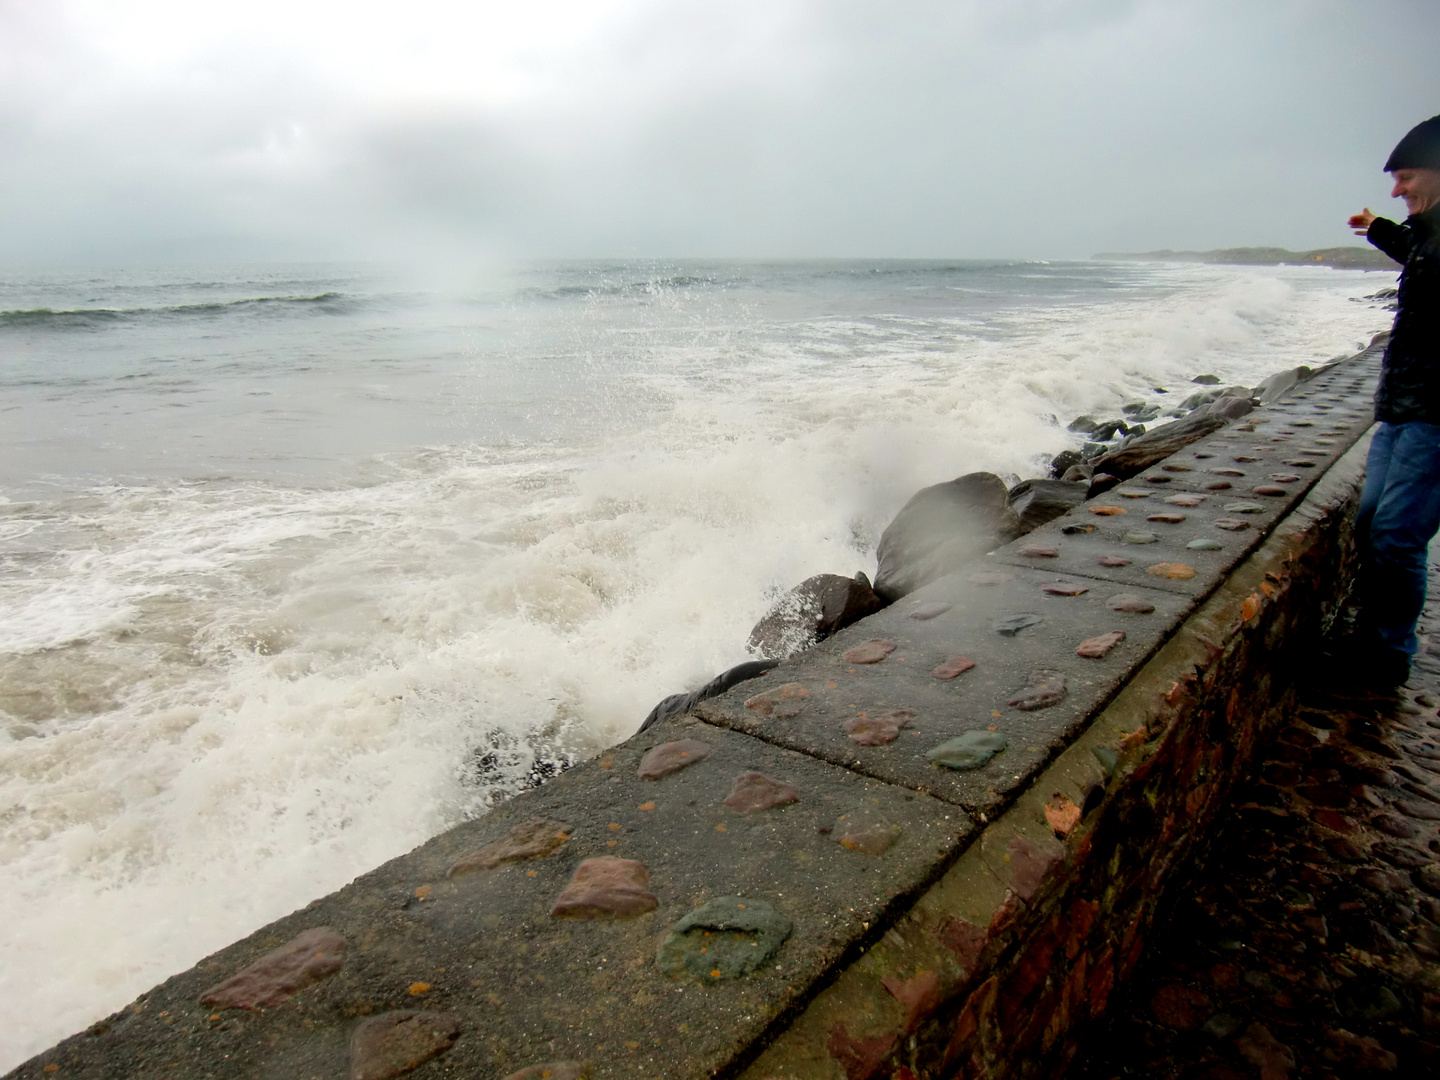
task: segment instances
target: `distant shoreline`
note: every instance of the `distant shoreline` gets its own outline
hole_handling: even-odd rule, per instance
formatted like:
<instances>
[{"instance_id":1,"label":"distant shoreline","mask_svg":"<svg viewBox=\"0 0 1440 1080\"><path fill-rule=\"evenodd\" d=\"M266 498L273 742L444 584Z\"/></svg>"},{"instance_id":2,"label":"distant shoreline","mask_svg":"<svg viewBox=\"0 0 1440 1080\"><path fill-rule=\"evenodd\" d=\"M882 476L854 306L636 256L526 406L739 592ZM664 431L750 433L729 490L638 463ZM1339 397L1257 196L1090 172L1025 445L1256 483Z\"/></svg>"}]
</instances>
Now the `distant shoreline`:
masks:
<instances>
[{"instance_id":1,"label":"distant shoreline","mask_svg":"<svg viewBox=\"0 0 1440 1080\"><path fill-rule=\"evenodd\" d=\"M1298 252L1276 247L1244 247L1199 251L1183 251L1163 250L1140 253L1100 253L1093 257L1100 260L1194 262L1239 265L1319 265L1348 269L1396 271L1400 265L1378 250L1370 247L1346 246Z\"/></svg>"}]
</instances>

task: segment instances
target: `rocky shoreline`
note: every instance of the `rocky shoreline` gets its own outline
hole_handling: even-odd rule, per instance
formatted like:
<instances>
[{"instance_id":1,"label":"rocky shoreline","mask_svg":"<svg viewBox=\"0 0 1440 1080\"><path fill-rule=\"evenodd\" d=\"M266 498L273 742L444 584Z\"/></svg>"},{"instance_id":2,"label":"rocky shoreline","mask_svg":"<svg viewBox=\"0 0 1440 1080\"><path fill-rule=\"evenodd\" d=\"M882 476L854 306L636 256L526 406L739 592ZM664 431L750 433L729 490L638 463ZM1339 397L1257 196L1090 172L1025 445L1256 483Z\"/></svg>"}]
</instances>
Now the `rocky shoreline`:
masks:
<instances>
[{"instance_id":1,"label":"rocky shoreline","mask_svg":"<svg viewBox=\"0 0 1440 1080\"><path fill-rule=\"evenodd\" d=\"M746 648L756 659L731 668L696 690L670 695L658 703L641 724L641 731L664 719L684 715L701 702L757 677L853 624L977 558L1027 534L1148 469L1185 446L1234 423L1238 430L1255 430L1241 423L1253 409L1289 395L1296 387L1352 358L1346 355L1314 368L1302 365L1277 372L1254 387L1222 386L1220 377L1203 372L1189 380L1196 389L1176 403L1174 390L1157 386L1152 391L1169 399L1125 401L1116 417L1078 416L1065 429L1086 439L1080 447L1063 449L1050 460L1050 476L1025 478L1010 485L994 473L974 472L920 490L905 504L883 532L877 548L877 572L873 582L863 570L852 577L829 573L812 576L786 592L751 630ZM1376 303L1392 299L1393 288L1362 298ZM1207 485L1217 491L1230 488L1230 482L1220 477ZM1375 335L1369 349L1388 339L1388 331ZM1145 536L1137 533L1132 542L1145 543ZM1069 527L1093 531L1093 524Z\"/></svg>"},{"instance_id":2,"label":"rocky shoreline","mask_svg":"<svg viewBox=\"0 0 1440 1080\"><path fill-rule=\"evenodd\" d=\"M1342 269L1393 271L1400 266L1382 252L1367 246L1342 246L1297 252L1277 247L1245 247L1197 251L1176 251L1167 249L1141 253L1100 253L1094 256L1097 260L1120 261L1195 262L1236 265L1319 265Z\"/></svg>"}]
</instances>

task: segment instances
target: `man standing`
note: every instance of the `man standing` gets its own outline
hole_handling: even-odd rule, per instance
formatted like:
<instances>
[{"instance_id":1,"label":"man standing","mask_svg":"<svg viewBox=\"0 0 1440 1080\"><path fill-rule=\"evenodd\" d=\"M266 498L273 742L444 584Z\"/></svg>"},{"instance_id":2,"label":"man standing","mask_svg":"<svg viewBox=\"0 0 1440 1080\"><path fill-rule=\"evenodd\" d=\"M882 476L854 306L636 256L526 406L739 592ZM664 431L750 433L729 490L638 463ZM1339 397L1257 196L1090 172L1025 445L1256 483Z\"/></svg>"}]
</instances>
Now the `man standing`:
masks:
<instances>
[{"instance_id":1,"label":"man standing","mask_svg":"<svg viewBox=\"0 0 1440 1080\"><path fill-rule=\"evenodd\" d=\"M1417 646L1416 626L1425 601L1428 543L1440 527L1440 115L1418 124L1399 142L1383 169L1395 180L1391 196L1404 199L1409 215L1402 224L1374 215L1368 208L1348 220L1352 229L1404 266L1398 285L1397 314L1384 357L1374 408L1378 425L1370 448L1357 522L1362 560L1357 592L1361 610L1357 642L1363 655L1352 657L1369 685L1391 689L1406 682Z\"/></svg>"}]
</instances>

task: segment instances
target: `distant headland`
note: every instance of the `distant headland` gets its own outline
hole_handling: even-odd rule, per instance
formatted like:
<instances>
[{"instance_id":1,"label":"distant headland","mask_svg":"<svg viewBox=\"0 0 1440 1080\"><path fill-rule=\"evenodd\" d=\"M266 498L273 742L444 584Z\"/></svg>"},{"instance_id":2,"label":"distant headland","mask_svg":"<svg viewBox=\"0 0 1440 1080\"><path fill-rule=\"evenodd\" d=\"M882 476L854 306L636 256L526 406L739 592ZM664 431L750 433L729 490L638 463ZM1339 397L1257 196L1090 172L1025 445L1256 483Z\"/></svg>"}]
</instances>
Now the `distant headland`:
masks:
<instances>
[{"instance_id":1,"label":"distant headland","mask_svg":"<svg viewBox=\"0 0 1440 1080\"><path fill-rule=\"evenodd\" d=\"M1243 265L1321 265L1347 269L1380 270L1395 271L1399 265L1379 250L1370 247L1345 246L1298 252L1276 247L1244 247L1199 251L1183 251L1163 250L1140 253L1099 253L1094 258L1104 260L1195 262Z\"/></svg>"}]
</instances>

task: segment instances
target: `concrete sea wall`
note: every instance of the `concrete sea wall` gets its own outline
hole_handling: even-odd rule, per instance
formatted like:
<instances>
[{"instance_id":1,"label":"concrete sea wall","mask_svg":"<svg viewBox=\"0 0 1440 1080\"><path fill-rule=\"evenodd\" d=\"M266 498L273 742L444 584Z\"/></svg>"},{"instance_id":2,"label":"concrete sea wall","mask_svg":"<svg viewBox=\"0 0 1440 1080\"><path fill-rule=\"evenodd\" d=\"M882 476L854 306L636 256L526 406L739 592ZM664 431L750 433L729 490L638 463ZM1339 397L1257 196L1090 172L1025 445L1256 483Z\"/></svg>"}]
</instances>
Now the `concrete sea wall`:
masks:
<instances>
[{"instance_id":1,"label":"concrete sea wall","mask_svg":"<svg viewBox=\"0 0 1440 1080\"><path fill-rule=\"evenodd\" d=\"M959 573L934 583L778 667L427 843L169 979L123 1010L20 1066L10 1077L320 1078L745 1077L749 1080L1055 1076L1140 955L1158 906L1205 842L1257 748L1292 703L1295 676L1344 590L1379 351L1370 349Z\"/></svg>"}]
</instances>

